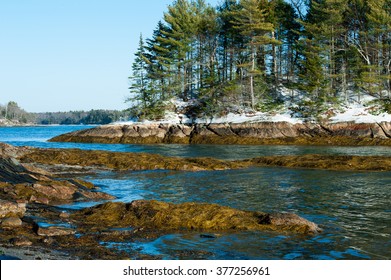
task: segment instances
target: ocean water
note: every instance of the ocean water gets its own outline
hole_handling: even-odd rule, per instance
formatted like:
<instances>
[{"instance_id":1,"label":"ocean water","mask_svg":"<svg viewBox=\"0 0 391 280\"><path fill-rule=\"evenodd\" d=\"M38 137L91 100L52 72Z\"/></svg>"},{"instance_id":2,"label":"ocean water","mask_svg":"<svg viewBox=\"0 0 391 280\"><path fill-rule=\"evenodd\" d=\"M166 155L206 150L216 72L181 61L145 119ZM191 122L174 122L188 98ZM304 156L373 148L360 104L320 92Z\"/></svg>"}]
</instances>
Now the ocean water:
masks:
<instances>
[{"instance_id":1,"label":"ocean water","mask_svg":"<svg viewBox=\"0 0 391 280\"><path fill-rule=\"evenodd\" d=\"M49 126L27 127L0 127L0 142L4 142L18 146L29 146L45 148L74 148L92 150L105 150L119 152L136 152L155 153L168 156L187 157L211 157L230 160L250 158L261 156L282 155L324 154L347 155L368 155L391 156L391 147L350 147L328 146L296 146L272 145L268 146L252 145L180 145L172 144L168 145L164 144L147 145L131 144L103 144L81 143L56 143L48 142L49 139L64 133L94 127L92 126L75 125L77 126Z\"/></svg>"},{"instance_id":2,"label":"ocean water","mask_svg":"<svg viewBox=\"0 0 391 280\"><path fill-rule=\"evenodd\" d=\"M391 172L347 172L277 168L250 168L241 170L190 172L161 170L153 171L102 172L84 178L100 186L102 191L115 195L118 201L127 202L137 199L154 199L176 203L191 201L215 203L240 209L270 212L292 212L302 216L318 224L323 228L323 232L317 235L309 236L271 232L211 233L189 233L165 235L157 239L133 242L109 243L104 245L129 252L134 251L158 256L164 259L391 259ZM0 128L0 142L7 142L14 145L25 145L41 147L93 149L119 151L156 153L172 156L205 156L226 159L250 158L265 155L303 154L314 153L323 154L384 155L391 156L390 147L319 147L297 146L221 146L199 145L145 145L54 143L46 142L50 138L65 132L86 128L83 126L51 126L47 127L15 128ZM95 203L78 203L62 207L77 209L90 206ZM215 238L204 238L210 234Z\"/></svg>"}]
</instances>

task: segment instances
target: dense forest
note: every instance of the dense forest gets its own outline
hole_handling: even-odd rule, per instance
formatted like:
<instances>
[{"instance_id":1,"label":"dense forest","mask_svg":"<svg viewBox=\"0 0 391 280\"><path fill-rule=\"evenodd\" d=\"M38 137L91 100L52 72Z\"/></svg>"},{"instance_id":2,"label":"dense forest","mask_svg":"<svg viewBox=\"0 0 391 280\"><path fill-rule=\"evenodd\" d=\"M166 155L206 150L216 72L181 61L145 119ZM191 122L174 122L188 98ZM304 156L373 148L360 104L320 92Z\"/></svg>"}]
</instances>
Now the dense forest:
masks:
<instances>
[{"instance_id":1,"label":"dense forest","mask_svg":"<svg viewBox=\"0 0 391 280\"><path fill-rule=\"evenodd\" d=\"M152 37L145 40L140 36L130 79L131 96L128 100L132 114L142 119L157 119L162 117L174 98L191 104L184 113L189 115L218 114L240 111L265 111L281 104L280 88L292 90L292 99L296 98L295 93L300 92L303 97L293 109L305 116L313 116L341 103L360 102L362 96L370 96L386 110L391 111L391 0L239 0L226 0L214 8L203 0L176 0L170 5L153 32Z\"/></svg>"},{"instance_id":2,"label":"dense forest","mask_svg":"<svg viewBox=\"0 0 391 280\"><path fill-rule=\"evenodd\" d=\"M11 101L4 105L0 105L0 123L8 121L12 124L37 124L42 125L59 124L63 125L80 124L106 124L117 121L127 120L129 113L125 111L109 110L99 110L81 111L59 112L37 113L30 113L19 107L18 103Z\"/></svg>"}]
</instances>

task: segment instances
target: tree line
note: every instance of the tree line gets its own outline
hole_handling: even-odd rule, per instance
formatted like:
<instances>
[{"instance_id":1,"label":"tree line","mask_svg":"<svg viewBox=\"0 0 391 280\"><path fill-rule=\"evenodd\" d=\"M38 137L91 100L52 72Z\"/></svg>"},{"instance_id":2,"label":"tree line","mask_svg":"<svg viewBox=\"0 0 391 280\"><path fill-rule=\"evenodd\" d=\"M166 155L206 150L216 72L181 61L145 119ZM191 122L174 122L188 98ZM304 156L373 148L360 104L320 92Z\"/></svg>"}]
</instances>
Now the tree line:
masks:
<instances>
[{"instance_id":1,"label":"tree line","mask_svg":"<svg viewBox=\"0 0 391 280\"><path fill-rule=\"evenodd\" d=\"M11 101L4 105L0 105L0 119L4 119L13 122L24 124L30 124L49 125L54 124L67 125L90 124L108 124L113 122L127 120L130 114L126 111L110 110L99 110L81 111L59 112L30 113L19 107L18 103Z\"/></svg>"},{"instance_id":2,"label":"tree line","mask_svg":"<svg viewBox=\"0 0 391 280\"><path fill-rule=\"evenodd\" d=\"M282 85L289 89L300 91L304 97L295 110L311 116L342 102L348 103L353 94L359 103L363 94L370 94L387 109L391 111L391 0L292 0L288 2L281 0L226 0L214 8L203 0L176 0L170 5L153 32L152 37L145 40L141 34L132 69L132 75L129 79L131 96L128 100L132 114L142 118L161 118L169 104L168 100L175 98L185 101L191 101L194 106L189 108L187 114L221 114L238 110L267 110L282 103L278 89Z\"/></svg>"}]
</instances>

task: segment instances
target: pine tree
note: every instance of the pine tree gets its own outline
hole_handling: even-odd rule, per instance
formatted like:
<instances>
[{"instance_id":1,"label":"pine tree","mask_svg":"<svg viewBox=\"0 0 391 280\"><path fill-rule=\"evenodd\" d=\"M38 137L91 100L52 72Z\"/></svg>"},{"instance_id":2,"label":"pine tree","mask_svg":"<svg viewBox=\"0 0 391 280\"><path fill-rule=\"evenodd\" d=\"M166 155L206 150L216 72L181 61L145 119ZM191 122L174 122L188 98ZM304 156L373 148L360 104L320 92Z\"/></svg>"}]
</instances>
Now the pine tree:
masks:
<instances>
[{"instance_id":1,"label":"pine tree","mask_svg":"<svg viewBox=\"0 0 391 280\"><path fill-rule=\"evenodd\" d=\"M329 81L327 91L329 98L337 97L337 93L340 89L337 83L340 76L342 81L346 81L345 65L346 65L344 52L346 51L345 38L348 32L343 23L347 12L347 0L325 0L323 4L320 8L320 10L324 15L324 20L321 24L322 31L326 46L326 51L325 55L327 62L327 70L326 76ZM346 91L346 84L342 83L342 91ZM338 59L340 63L336 63ZM339 69L336 67L339 66Z\"/></svg>"},{"instance_id":2,"label":"pine tree","mask_svg":"<svg viewBox=\"0 0 391 280\"><path fill-rule=\"evenodd\" d=\"M315 102L323 101L323 91L325 83L325 79L323 73L323 67L324 63L320 55L321 47L313 40L307 38L302 41L303 49L302 53L303 55L303 59L301 62L301 72L299 75L300 80L300 84L299 89L306 91L310 95L312 100Z\"/></svg>"},{"instance_id":3,"label":"pine tree","mask_svg":"<svg viewBox=\"0 0 391 280\"><path fill-rule=\"evenodd\" d=\"M282 83L289 87L297 87L307 95L307 110L316 114L322 106L337 102L340 93L344 94L347 103L350 91L367 92L378 98L391 97L391 0L225 0L215 9L203 0L176 0L168 8L146 45L141 37L132 68L131 87L132 97L129 101L135 103L140 109L139 115L157 116L162 111L163 103L173 97L180 98L184 100L197 99L201 111L210 109L214 112L221 109L221 104L227 107L233 103L240 109L247 108L258 109L268 100L274 102L278 100L277 87Z\"/></svg>"},{"instance_id":4,"label":"pine tree","mask_svg":"<svg viewBox=\"0 0 391 280\"><path fill-rule=\"evenodd\" d=\"M170 51L170 46L164 42L166 38L164 34L168 32L167 28L160 20L157 26L153 33L152 38L147 40L147 46L146 48L148 52L147 57L150 63L148 70L148 77L154 84L155 89L158 94L161 101L165 101L173 96L177 91L172 85L173 84L171 80L172 74L173 56L172 51Z\"/></svg>"},{"instance_id":5,"label":"pine tree","mask_svg":"<svg viewBox=\"0 0 391 280\"><path fill-rule=\"evenodd\" d=\"M370 35L372 38L372 42L374 51L372 53L372 66L366 74L368 78L367 82L370 86L369 91L374 94L376 93L380 98L384 98L382 92L385 88L388 92L388 98L390 93L391 71L391 29L391 1L387 0L368 0L367 4L369 8L368 19L370 30Z\"/></svg>"},{"instance_id":6,"label":"pine tree","mask_svg":"<svg viewBox=\"0 0 391 280\"><path fill-rule=\"evenodd\" d=\"M180 87L180 91L176 94L186 101L191 97L191 91L193 82L191 73L194 60L192 44L197 28L194 5L186 0L178 0L168 7L168 11L164 15L164 19L166 23L168 30L167 32L163 32L166 38L160 38L161 41L170 46L175 65L173 71L177 73L174 79L174 84L178 84Z\"/></svg>"},{"instance_id":7,"label":"pine tree","mask_svg":"<svg viewBox=\"0 0 391 280\"><path fill-rule=\"evenodd\" d=\"M302 90L308 93L309 96L313 103L319 102L322 98L325 80L323 69L324 62L321 53L324 46L321 39L322 35L321 28L319 24L323 20L322 16L314 6L314 1L310 1L307 15L305 21L300 21L300 22L304 28L301 33L301 37L299 42L300 56L299 64L300 70L298 83L298 87Z\"/></svg>"},{"instance_id":8,"label":"pine tree","mask_svg":"<svg viewBox=\"0 0 391 280\"><path fill-rule=\"evenodd\" d=\"M269 35L274 31L274 27L272 23L267 21L268 13L269 11L267 5L266 7L261 4L266 4L267 1L253 0L240 0L241 9L235 13L234 24L235 26L245 38L247 48L243 50L243 54L248 57L241 65L238 65L249 79L249 89L251 101L250 102L252 109L255 109L256 100L254 87L256 77L259 79L262 73L265 73L265 61L264 50L263 48L265 45L279 43Z\"/></svg>"},{"instance_id":9,"label":"pine tree","mask_svg":"<svg viewBox=\"0 0 391 280\"><path fill-rule=\"evenodd\" d=\"M276 19L276 38L283 44L277 45L278 49L278 53L279 69L278 71L280 80L284 80L289 85L291 81L293 81L297 66L298 55L297 48L297 42L300 37L300 30L301 26L298 22L298 16L293 7L292 4L286 2L282 0L278 0L275 7Z\"/></svg>"},{"instance_id":10,"label":"pine tree","mask_svg":"<svg viewBox=\"0 0 391 280\"><path fill-rule=\"evenodd\" d=\"M316 89L316 94L322 102L329 102L335 98L341 89L346 92L346 64L344 52L346 51L347 47L345 43L345 38L348 32L344 25L344 21L347 9L347 1L343 0L316 0L310 1L309 12L306 21L302 23L305 28L305 36L312 41L311 45L316 44L317 55L321 61L321 68L317 71L322 71L323 75ZM310 60L314 59L315 54L306 51L311 56ZM342 88L337 84L341 79ZM313 80L313 77L308 77L308 79ZM317 78L321 78L318 73ZM314 84L313 81L308 84Z\"/></svg>"},{"instance_id":11,"label":"pine tree","mask_svg":"<svg viewBox=\"0 0 391 280\"><path fill-rule=\"evenodd\" d=\"M132 75L133 76L129 77L131 84L130 88L131 97L127 99L127 102L130 102L133 110L138 110L138 112L133 112L138 116L144 118L149 115L149 110L154 101L149 82L147 78L148 68L149 61L147 59L147 55L143 38L140 33L139 46L135 54L135 58L132 67Z\"/></svg>"},{"instance_id":12,"label":"pine tree","mask_svg":"<svg viewBox=\"0 0 391 280\"><path fill-rule=\"evenodd\" d=\"M215 9L208 5L206 5L204 1L199 1L196 12L197 20L197 30L196 34L197 48L197 76L198 84L197 88L201 96L208 92L213 94L213 90L219 82L218 63L217 53L218 45L218 37L219 27L217 19L217 13Z\"/></svg>"},{"instance_id":13,"label":"pine tree","mask_svg":"<svg viewBox=\"0 0 391 280\"><path fill-rule=\"evenodd\" d=\"M224 82L230 81L234 81L236 78L236 67L235 63L238 54L240 50L244 48L244 42L243 37L238 31L235 27L235 16L241 8L241 7L236 0L225 0L219 8L218 7L220 24L219 39L220 52L221 60L222 76L221 80Z\"/></svg>"}]
</instances>

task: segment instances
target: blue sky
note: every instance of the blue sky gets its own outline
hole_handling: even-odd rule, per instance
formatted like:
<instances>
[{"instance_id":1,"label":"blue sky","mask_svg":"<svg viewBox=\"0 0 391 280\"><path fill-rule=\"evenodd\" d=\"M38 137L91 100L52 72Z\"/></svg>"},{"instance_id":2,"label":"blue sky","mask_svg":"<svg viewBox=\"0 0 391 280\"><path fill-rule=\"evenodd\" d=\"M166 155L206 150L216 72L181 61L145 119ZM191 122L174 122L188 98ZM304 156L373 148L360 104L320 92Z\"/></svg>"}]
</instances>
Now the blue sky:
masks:
<instances>
[{"instance_id":1,"label":"blue sky","mask_svg":"<svg viewBox=\"0 0 391 280\"><path fill-rule=\"evenodd\" d=\"M126 109L124 101L128 95L128 77L131 73L133 55L137 48L140 33L143 33L144 38L149 37L166 10L171 0L23 0L12 1L0 1L0 104L4 104L10 100L15 101L23 108L31 112L62 111L100 109ZM219 0L208 0L213 6Z\"/></svg>"}]
</instances>

